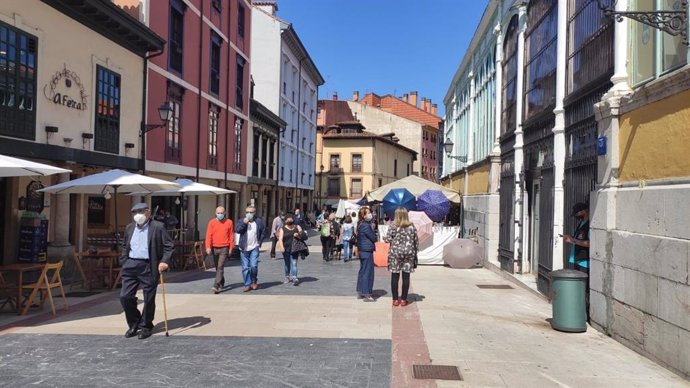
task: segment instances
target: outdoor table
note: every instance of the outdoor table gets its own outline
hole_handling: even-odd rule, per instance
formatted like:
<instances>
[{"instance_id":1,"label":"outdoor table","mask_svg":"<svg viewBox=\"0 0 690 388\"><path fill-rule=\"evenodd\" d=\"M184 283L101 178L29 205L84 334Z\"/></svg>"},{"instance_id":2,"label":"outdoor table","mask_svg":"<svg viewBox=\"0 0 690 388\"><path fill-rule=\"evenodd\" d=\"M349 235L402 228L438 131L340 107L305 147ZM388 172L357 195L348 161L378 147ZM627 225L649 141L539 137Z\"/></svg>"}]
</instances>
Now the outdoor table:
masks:
<instances>
[{"instance_id":1,"label":"outdoor table","mask_svg":"<svg viewBox=\"0 0 690 388\"><path fill-rule=\"evenodd\" d=\"M24 273L27 272L42 271L46 265L42 263L16 263L3 266L0 266L0 273L7 272L15 273L16 277L17 287L16 294L8 296L10 303L14 305L18 313L21 315L21 307L22 303L21 299L22 293L22 289L24 278Z\"/></svg>"},{"instance_id":2,"label":"outdoor table","mask_svg":"<svg viewBox=\"0 0 690 388\"><path fill-rule=\"evenodd\" d=\"M88 291L92 289L92 284L99 281L98 273L107 272L109 281L108 286L109 288L113 286L115 279L113 275L116 263L120 256L120 253L116 251L101 251L96 253L84 252L80 255L86 262L85 271ZM99 260L103 260L103 267L97 268Z\"/></svg>"}]
</instances>

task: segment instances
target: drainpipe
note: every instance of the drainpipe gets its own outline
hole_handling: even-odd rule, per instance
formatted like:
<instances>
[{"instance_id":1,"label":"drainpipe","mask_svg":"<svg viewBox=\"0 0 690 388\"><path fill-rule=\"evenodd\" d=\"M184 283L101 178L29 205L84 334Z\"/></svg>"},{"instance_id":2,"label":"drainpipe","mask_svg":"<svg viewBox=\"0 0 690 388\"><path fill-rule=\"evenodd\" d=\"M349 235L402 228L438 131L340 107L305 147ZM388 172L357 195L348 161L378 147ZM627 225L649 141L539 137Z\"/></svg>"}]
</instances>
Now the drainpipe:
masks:
<instances>
[{"instance_id":1,"label":"drainpipe","mask_svg":"<svg viewBox=\"0 0 690 388\"><path fill-rule=\"evenodd\" d=\"M140 154L141 154L139 170L140 170L144 176L146 172L145 170L146 146L145 142L146 138L147 105L148 100L147 96L148 90L147 86L148 78L148 61L153 58L159 56L164 53L164 48L150 55L144 56L142 96L142 118L140 128L141 146Z\"/></svg>"},{"instance_id":2,"label":"drainpipe","mask_svg":"<svg viewBox=\"0 0 690 388\"><path fill-rule=\"evenodd\" d=\"M297 152L295 184L295 201L297 200L297 193L299 189L299 181L298 177L302 177L299 170L300 152L300 135L301 111L301 87L302 81L301 77L302 63L306 57L304 57L299 61L298 82L298 94L297 109L298 113L297 132L297 139L296 146ZM295 202L294 207L297 208L297 207L302 208L302 206L297 206L297 203ZM301 198L301 192L299 197ZM306 211L303 208L302 211Z\"/></svg>"},{"instance_id":3,"label":"drainpipe","mask_svg":"<svg viewBox=\"0 0 690 388\"><path fill-rule=\"evenodd\" d=\"M227 158L229 154L229 134L230 114L229 107L226 105L225 111L226 121L225 130L224 172L224 188L227 189L228 179L227 180L228 172L228 160ZM230 58L231 60L230 52L231 47L228 41L227 55L226 78L225 87L226 85L226 94L225 103L229 106L230 80L230 69L231 65ZM228 204L229 198L229 194L224 194L224 206L227 213L229 208ZM231 18L227 17L227 23L228 39L230 42L231 22Z\"/></svg>"},{"instance_id":4,"label":"drainpipe","mask_svg":"<svg viewBox=\"0 0 690 388\"><path fill-rule=\"evenodd\" d=\"M201 126L201 118L202 92L203 88L202 83L203 48L203 30L204 24L203 20L204 14L204 0L201 0L200 13L199 45L198 66L198 85L199 89L198 98L197 116L198 120L197 125L196 154L196 168L195 181L199 182L200 168L200 148ZM198 213L199 197L195 195L194 222L194 236L193 234L194 241L198 241Z\"/></svg>"}]
</instances>

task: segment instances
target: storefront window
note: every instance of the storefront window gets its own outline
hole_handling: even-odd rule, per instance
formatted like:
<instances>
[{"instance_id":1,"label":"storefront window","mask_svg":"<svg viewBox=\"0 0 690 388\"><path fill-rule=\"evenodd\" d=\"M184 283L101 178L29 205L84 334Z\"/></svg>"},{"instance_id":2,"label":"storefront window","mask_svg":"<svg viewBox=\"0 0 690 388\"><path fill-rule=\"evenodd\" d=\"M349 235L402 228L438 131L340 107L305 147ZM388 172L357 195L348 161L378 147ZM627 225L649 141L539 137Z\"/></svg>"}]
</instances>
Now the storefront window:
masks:
<instances>
[{"instance_id":1,"label":"storefront window","mask_svg":"<svg viewBox=\"0 0 690 388\"><path fill-rule=\"evenodd\" d=\"M504 54L503 67L502 104L502 123L501 134L503 134L514 131L516 122L516 93L517 61L518 17L516 14L511 20L508 26L503 46Z\"/></svg>"},{"instance_id":2,"label":"storefront window","mask_svg":"<svg viewBox=\"0 0 690 388\"><path fill-rule=\"evenodd\" d=\"M0 22L0 134L3 135L33 140L35 136L36 117L35 110L37 51L37 39L19 30Z\"/></svg>"},{"instance_id":3,"label":"storefront window","mask_svg":"<svg viewBox=\"0 0 690 388\"><path fill-rule=\"evenodd\" d=\"M525 121L555 104L556 76L556 58L557 16L558 3L550 0L536 0L531 2L528 11L528 29L525 44L525 94L524 115Z\"/></svg>"}]
</instances>

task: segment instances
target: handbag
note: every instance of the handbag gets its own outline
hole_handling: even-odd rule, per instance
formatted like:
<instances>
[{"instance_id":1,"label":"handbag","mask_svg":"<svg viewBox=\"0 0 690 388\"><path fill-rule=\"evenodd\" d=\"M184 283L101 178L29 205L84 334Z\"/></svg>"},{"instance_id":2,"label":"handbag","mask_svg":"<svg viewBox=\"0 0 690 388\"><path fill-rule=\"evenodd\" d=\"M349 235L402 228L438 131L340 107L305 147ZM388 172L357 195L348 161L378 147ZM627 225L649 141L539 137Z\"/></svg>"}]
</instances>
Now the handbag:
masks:
<instances>
[{"instance_id":1,"label":"handbag","mask_svg":"<svg viewBox=\"0 0 690 388\"><path fill-rule=\"evenodd\" d=\"M293 238L291 249L291 253L300 253L304 257L309 256L309 250L307 245L304 240L307 238L307 233L300 229L300 238Z\"/></svg>"},{"instance_id":2,"label":"handbag","mask_svg":"<svg viewBox=\"0 0 690 388\"><path fill-rule=\"evenodd\" d=\"M414 245L415 251L413 261L413 268L416 269L418 265L418 243L416 237L414 239L415 243ZM415 236L416 234L416 229L414 229L414 230Z\"/></svg>"}]
</instances>

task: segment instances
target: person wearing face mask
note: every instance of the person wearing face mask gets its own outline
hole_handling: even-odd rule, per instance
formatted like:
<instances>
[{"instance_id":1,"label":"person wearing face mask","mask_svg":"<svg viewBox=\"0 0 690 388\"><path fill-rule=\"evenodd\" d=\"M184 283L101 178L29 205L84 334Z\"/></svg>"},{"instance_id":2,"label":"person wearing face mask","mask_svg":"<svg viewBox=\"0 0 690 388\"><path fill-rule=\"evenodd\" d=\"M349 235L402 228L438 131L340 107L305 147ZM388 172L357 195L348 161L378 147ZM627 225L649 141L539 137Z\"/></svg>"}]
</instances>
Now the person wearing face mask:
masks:
<instances>
[{"instance_id":1,"label":"person wearing face mask","mask_svg":"<svg viewBox=\"0 0 690 388\"><path fill-rule=\"evenodd\" d=\"M278 233L278 240L280 243L280 247L283 251L285 280L284 284L291 283L296 286L299 284L298 273L298 264L299 252L293 252L293 242L295 238L302 239L303 237L301 227L294 224L294 218L292 215L288 214L285 221L285 225L281 227L280 231Z\"/></svg>"},{"instance_id":2,"label":"person wearing face mask","mask_svg":"<svg viewBox=\"0 0 690 388\"><path fill-rule=\"evenodd\" d=\"M358 223L355 232L357 236L357 245L359 253L360 263L360 269L358 274L357 287L358 297L364 299L365 302L374 302L373 294L374 272L373 253L375 250L375 245L377 238L371 226L371 221L373 217L370 209L366 207L362 207L359 212Z\"/></svg>"},{"instance_id":3,"label":"person wearing face mask","mask_svg":"<svg viewBox=\"0 0 690 388\"><path fill-rule=\"evenodd\" d=\"M244 283L244 292L258 289L258 266L259 250L265 234L265 226L263 222L260 218L256 218L256 208L250 205L246 207L245 217L237 220L235 228L235 232L240 235L239 243L240 257Z\"/></svg>"},{"instance_id":4,"label":"person wearing face mask","mask_svg":"<svg viewBox=\"0 0 690 388\"><path fill-rule=\"evenodd\" d=\"M227 218L226 219L225 208L221 206L216 208L215 217L208 222L206 233L205 244L207 255L213 255L214 263L216 270L216 274L212 290L214 294L218 294L224 287L225 282L224 275L224 264L227 257L234 247L234 232L233 221Z\"/></svg>"},{"instance_id":5,"label":"person wearing face mask","mask_svg":"<svg viewBox=\"0 0 690 388\"><path fill-rule=\"evenodd\" d=\"M151 218L151 212L147 203L139 203L132 207L133 222L127 225L121 244L121 254L120 258L122 285L120 296L120 301L125 313L126 320L129 328L124 335L127 339L138 335L139 340L152 336L156 292L161 272L166 271L171 260L174 250L174 243L165 228L164 224ZM136 293L139 287L143 289L144 301L143 311L138 311Z\"/></svg>"},{"instance_id":6,"label":"person wearing face mask","mask_svg":"<svg viewBox=\"0 0 690 388\"><path fill-rule=\"evenodd\" d=\"M275 259L275 255L276 247L278 240L278 234L283 226L285 218L284 212L280 211L278 215L274 219L272 223L271 232L270 236L272 243L271 247L270 256L273 259Z\"/></svg>"}]
</instances>

